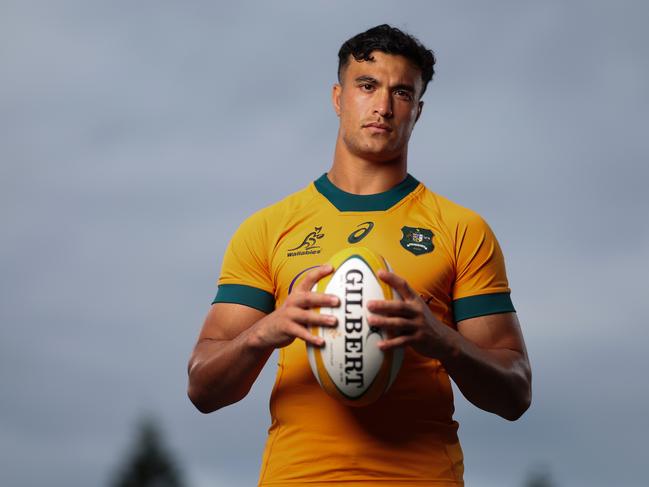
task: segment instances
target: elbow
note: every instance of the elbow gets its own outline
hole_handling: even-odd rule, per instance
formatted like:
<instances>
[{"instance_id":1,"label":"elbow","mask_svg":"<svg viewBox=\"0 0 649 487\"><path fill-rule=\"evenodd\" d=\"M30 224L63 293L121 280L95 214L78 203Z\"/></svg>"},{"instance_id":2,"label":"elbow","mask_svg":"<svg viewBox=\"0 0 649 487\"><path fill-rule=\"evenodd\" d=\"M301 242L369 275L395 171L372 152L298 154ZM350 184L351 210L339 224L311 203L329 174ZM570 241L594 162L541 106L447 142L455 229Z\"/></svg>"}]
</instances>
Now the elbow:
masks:
<instances>
[{"instance_id":1,"label":"elbow","mask_svg":"<svg viewBox=\"0 0 649 487\"><path fill-rule=\"evenodd\" d=\"M195 406L197 410L204 414L208 414L217 410L221 407L214 403L214 394L209 394L205 387L200 380L200 368L198 362L194 361L190 361L188 368L188 380L187 395L191 403Z\"/></svg>"},{"instance_id":2,"label":"elbow","mask_svg":"<svg viewBox=\"0 0 649 487\"><path fill-rule=\"evenodd\" d=\"M208 414L216 411L224 407L237 402L241 400L245 397L246 393L238 393L235 395L229 397L225 397L214 393L208 394L204 392L196 392L195 389L190 386L187 392L188 397L197 410L204 414Z\"/></svg>"},{"instance_id":3,"label":"elbow","mask_svg":"<svg viewBox=\"0 0 649 487\"><path fill-rule=\"evenodd\" d=\"M204 414L208 414L215 411L219 409L219 407L207 401L205 395L198 392L197 387L190 385L187 390L187 395L189 399L198 411Z\"/></svg>"},{"instance_id":4,"label":"elbow","mask_svg":"<svg viewBox=\"0 0 649 487\"><path fill-rule=\"evenodd\" d=\"M244 398L248 391L231 389L232 390L224 389L223 384L217 383L207 383L200 376L200 372L199 367L190 368L187 392L188 398L198 411L204 414L208 414L216 411L224 407L237 402Z\"/></svg>"},{"instance_id":5,"label":"elbow","mask_svg":"<svg viewBox=\"0 0 649 487\"><path fill-rule=\"evenodd\" d=\"M501 416L505 419L512 422L518 420L530 408L532 396L531 385L528 381L510 401L510 406L506 412L505 410Z\"/></svg>"},{"instance_id":6,"label":"elbow","mask_svg":"<svg viewBox=\"0 0 649 487\"><path fill-rule=\"evenodd\" d=\"M252 384L237 380L226 371L216 370L207 362L197 357L192 357L188 365L188 382L187 395L192 404L203 414L208 414L235 403L243 399L248 393Z\"/></svg>"},{"instance_id":7,"label":"elbow","mask_svg":"<svg viewBox=\"0 0 649 487\"><path fill-rule=\"evenodd\" d=\"M521 418L523 415L529 408L531 404L531 399L521 401L516 404L509 410L503 413L502 417L507 420L513 422Z\"/></svg>"},{"instance_id":8,"label":"elbow","mask_svg":"<svg viewBox=\"0 0 649 487\"><path fill-rule=\"evenodd\" d=\"M511 385L512 389L512 394L509 403L510 406L505 414L500 415L505 419L512 422L518 420L528 410L531 405L532 397L532 377L531 370L528 362L518 373L514 375Z\"/></svg>"}]
</instances>

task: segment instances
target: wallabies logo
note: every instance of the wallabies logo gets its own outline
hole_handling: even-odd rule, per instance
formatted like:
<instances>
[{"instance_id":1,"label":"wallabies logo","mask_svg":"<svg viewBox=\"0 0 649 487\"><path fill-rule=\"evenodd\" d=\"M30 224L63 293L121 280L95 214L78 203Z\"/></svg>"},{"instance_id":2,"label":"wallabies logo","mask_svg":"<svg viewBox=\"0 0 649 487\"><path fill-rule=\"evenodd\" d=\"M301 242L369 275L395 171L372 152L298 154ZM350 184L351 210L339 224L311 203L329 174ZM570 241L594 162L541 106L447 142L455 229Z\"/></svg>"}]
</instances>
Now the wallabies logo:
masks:
<instances>
[{"instance_id":1,"label":"wallabies logo","mask_svg":"<svg viewBox=\"0 0 649 487\"><path fill-rule=\"evenodd\" d=\"M314 227L314 231L310 232L303 240L301 244L293 248L288 250L287 256L290 257L303 255L318 254L322 251L319 245L317 245L319 239L323 238L325 235L321 233L322 229L322 225L318 227Z\"/></svg>"}]
</instances>

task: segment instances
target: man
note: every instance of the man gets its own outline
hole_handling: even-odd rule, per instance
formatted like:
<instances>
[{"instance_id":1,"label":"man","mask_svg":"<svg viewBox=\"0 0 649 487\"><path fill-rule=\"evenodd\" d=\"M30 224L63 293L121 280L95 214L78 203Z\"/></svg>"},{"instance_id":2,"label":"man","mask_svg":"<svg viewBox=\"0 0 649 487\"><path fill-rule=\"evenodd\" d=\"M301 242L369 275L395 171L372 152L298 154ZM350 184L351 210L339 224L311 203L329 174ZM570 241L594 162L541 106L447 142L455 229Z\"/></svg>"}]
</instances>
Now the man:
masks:
<instances>
[{"instance_id":1,"label":"man","mask_svg":"<svg viewBox=\"0 0 649 487\"><path fill-rule=\"evenodd\" d=\"M270 405L272 421L260 472L260 485L408 485L463 485L463 456L458 440L449 375L473 405L514 421L528 408L531 398L531 374L524 343L511 300L501 250L489 227L478 215L428 190L407 172L408 140L423 107L421 98L433 74L434 55L411 36L384 24L347 40L339 52L339 83L333 87L333 106L340 120L332 168L308 187L253 215L239 227L225 254L217 295L206 319L189 363L189 396L198 409L206 414L244 398L274 349L280 349L279 367ZM334 321L311 308L339 305L337 297L309 291L316 282L333 270L324 264L338 250L353 245L367 246L387 258L395 272L380 272L379 277L398 291L403 300L368 302L370 324L391 331L392 338L379 343L380 348L405 347L404 363L391 389L375 403L363 408L349 408L327 395L319 386L308 365L304 341L322 347L322 341L308 333L306 325L337 326Z\"/></svg>"}]
</instances>

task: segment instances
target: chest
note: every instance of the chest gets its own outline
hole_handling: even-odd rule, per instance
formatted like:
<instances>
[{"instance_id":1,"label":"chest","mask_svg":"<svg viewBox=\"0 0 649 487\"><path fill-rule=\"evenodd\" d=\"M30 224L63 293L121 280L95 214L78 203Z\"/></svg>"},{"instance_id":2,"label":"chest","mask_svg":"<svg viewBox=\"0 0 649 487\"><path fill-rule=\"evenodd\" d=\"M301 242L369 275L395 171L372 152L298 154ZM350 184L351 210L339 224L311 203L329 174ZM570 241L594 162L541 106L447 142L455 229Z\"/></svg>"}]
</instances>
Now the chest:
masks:
<instances>
[{"instance_id":1,"label":"chest","mask_svg":"<svg viewBox=\"0 0 649 487\"><path fill-rule=\"evenodd\" d=\"M368 247L384 257L395 273L406 279L438 316L446 321L449 312L451 291L455 277L454 245L448 231L436 218L419 208L404 208L400 211L384 212L349 212L314 211L288 222L275 241L270 263L278 306L284 300L300 277L313 267L327 263L331 256L343 248L358 246Z\"/></svg>"}]
</instances>

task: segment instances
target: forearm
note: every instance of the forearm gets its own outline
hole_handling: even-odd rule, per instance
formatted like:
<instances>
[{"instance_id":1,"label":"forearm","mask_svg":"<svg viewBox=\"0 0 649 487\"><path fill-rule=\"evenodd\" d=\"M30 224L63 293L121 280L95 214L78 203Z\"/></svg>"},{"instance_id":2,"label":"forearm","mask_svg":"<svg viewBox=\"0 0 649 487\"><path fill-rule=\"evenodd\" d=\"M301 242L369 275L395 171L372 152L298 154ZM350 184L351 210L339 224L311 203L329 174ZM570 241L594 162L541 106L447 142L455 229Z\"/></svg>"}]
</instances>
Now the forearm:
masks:
<instances>
[{"instance_id":1,"label":"forearm","mask_svg":"<svg viewBox=\"0 0 649 487\"><path fill-rule=\"evenodd\" d=\"M490 349L480 347L453 330L449 329L452 334L450 338L451 347L449 352L442 361L443 365L462 393L470 402L482 409L496 414L511 421L518 419L529 407L531 400L531 374L527 359L523 352L504 348Z\"/></svg>"},{"instance_id":2,"label":"forearm","mask_svg":"<svg viewBox=\"0 0 649 487\"><path fill-rule=\"evenodd\" d=\"M190 399L201 412L208 413L243 399L247 394L273 351L273 347L262 346L256 338L256 327L253 326L245 330L232 340L203 339L197 344L190 360L188 368L189 380L188 395Z\"/></svg>"},{"instance_id":3,"label":"forearm","mask_svg":"<svg viewBox=\"0 0 649 487\"><path fill-rule=\"evenodd\" d=\"M317 281L334 270L331 266L319 266L306 273L280 307L269 313L244 305L232 303L216 303L210 308L188 366L189 379L188 394L191 400L201 412L208 413L241 400L249 391L273 351L291 344L296 338L315 346L322 346L322 338L314 335L308 330L307 326L336 326L336 320L331 316L314 312L315 308L339 306L339 299L335 296L310 291Z\"/></svg>"}]
</instances>

